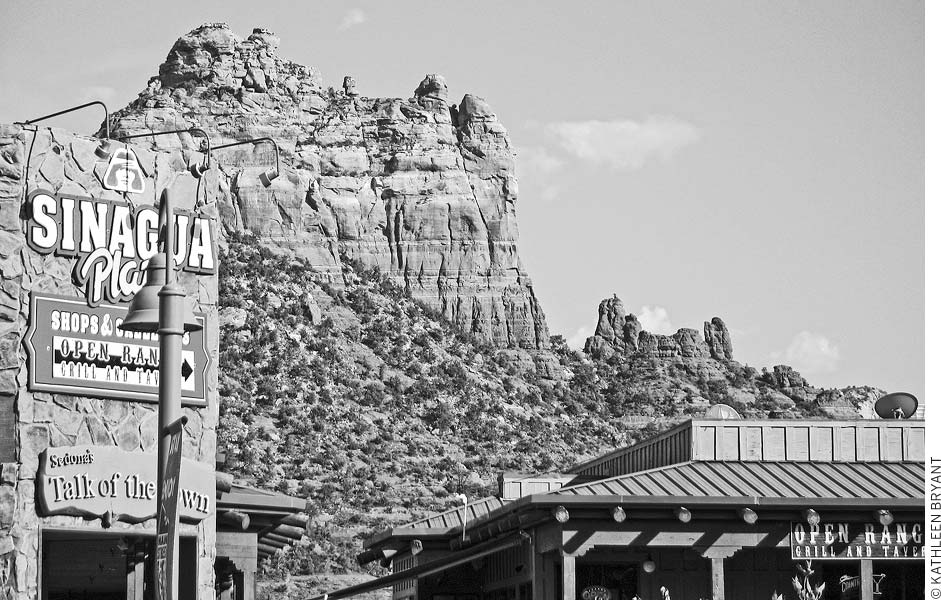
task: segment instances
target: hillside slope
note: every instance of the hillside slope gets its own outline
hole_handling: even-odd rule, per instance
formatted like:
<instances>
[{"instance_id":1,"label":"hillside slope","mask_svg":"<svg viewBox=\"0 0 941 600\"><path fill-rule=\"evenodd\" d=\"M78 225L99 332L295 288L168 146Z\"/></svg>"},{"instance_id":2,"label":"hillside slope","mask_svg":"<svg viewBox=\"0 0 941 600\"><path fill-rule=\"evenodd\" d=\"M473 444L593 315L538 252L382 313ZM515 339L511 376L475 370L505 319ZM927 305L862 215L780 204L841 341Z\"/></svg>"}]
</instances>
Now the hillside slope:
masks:
<instances>
[{"instance_id":1,"label":"hillside slope","mask_svg":"<svg viewBox=\"0 0 941 600\"><path fill-rule=\"evenodd\" d=\"M809 387L797 373L780 366L769 373L710 356L660 358L649 354L614 352L598 358L569 350L558 336L544 352L497 348L454 327L382 273L343 259L342 288L302 258L274 253L252 236L233 236L220 256L220 449L227 453L227 469L248 483L309 499L310 539L266 565L265 577L276 580L289 574L316 577L299 588L308 596L342 584L331 576L359 571L354 558L366 533L454 505L459 492L474 498L492 493L496 475L503 470L531 472L561 470L572 463L650 435L719 401L734 405L747 417L823 415L836 396L848 407L860 407L878 395L878 390L859 388L830 392ZM291 594L282 581L271 588L277 594Z\"/></svg>"}]
</instances>

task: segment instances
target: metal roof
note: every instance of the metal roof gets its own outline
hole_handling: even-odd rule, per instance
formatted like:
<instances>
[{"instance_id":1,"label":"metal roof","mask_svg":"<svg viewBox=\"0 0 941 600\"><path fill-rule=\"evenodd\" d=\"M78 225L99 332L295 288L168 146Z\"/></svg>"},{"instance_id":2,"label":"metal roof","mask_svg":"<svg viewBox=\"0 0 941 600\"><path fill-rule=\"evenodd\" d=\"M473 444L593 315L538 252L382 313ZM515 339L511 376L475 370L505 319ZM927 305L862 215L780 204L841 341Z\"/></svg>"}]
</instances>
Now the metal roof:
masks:
<instances>
[{"instance_id":1,"label":"metal roof","mask_svg":"<svg viewBox=\"0 0 941 600\"><path fill-rule=\"evenodd\" d=\"M407 524L401 527L419 529L436 529L441 528L448 529L461 526L463 521L463 505ZM472 502L467 505L467 520L471 521L488 515L494 510L513 501L495 497L489 497L484 499Z\"/></svg>"},{"instance_id":2,"label":"metal roof","mask_svg":"<svg viewBox=\"0 0 941 600\"><path fill-rule=\"evenodd\" d=\"M773 499L832 499L836 500L923 499L925 464L916 462L884 463L749 462L695 461L610 478L556 490L545 496L623 496L627 499L651 497L738 497L751 497Z\"/></svg>"}]
</instances>

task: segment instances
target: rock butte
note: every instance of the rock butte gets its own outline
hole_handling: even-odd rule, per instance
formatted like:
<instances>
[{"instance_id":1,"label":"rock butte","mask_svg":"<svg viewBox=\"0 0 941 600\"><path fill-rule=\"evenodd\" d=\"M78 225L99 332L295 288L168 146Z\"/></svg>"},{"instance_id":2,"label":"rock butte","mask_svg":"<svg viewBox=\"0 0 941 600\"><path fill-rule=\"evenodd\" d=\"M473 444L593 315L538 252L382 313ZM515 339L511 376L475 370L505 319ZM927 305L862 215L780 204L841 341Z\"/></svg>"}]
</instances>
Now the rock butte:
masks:
<instances>
[{"instance_id":1,"label":"rock butte","mask_svg":"<svg viewBox=\"0 0 941 600\"><path fill-rule=\"evenodd\" d=\"M417 299L437 309L460 328L494 344L505 356L552 380L562 377L557 358L550 352L548 327L519 254L516 208L518 197L514 150L504 127L484 100L468 94L457 104L451 103L446 82L440 75L426 75L409 99L362 97L352 76L343 78L341 89L325 88L320 72L277 55L280 40L270 31L258 28L244 41L221 22L201 25L179 39L137 100L112 116L112 137L197 127L208 132L214 146L261 137L272 137L280 150L281 175L266 188L259 177L274 165L275 153L269 143L246 145L212 152L222 172L217 184L218 210L224 233L252 232L270 247L309 258L319 276L342 285L341 256L381 270L405 285ZM634 358L688 363L710 378L727 376L725 365L735 365L728 328L718 316L705 323L703 333L686 327L669 336L646 332L616 297L601 302L596 333L586 340L585 352L599 359ZM866 414L876 392L869 388L824 391L811 386L791 368L778 365L767 376L807 401L814 400L833 416ZM186 133L135 140L158 148L180 150L192 160L199 160L200 137Z\"/></svg>"},{"instance_id":2,"label":"rock butte","mask_svg":"<svg viewBox=\"0 0 941 600\"><path fill-rule=\"evenodd\" d=\"M378 268L400 280L416 298L440 310L451 322L499 347L544 348L549 342L545 319L519 255L516 213L517 185L513 147L495 114L481 98L466 94L458 105L451 104L445 79L437 75L426 75L411 98L368 98L357 94L355 79L346 76L341 91L324 87L319 71L284 59L275 54L280 40L270 32L259 28L243 41L224 24L203 24L178 40L140 97L113 117L113 136L198 127L208 132L214 145L261 137L273 137L281 151L281 176L266 188L258 178L275 160L271 144L246 145L214 152L225 176L220 180L220 217L225 233L252 232L277 249L289 250L309 259L324 276L339 281L341 256ZM195 150L201 138L185 134L136 140L159 147Z\"/></svg>"}]
</instances>

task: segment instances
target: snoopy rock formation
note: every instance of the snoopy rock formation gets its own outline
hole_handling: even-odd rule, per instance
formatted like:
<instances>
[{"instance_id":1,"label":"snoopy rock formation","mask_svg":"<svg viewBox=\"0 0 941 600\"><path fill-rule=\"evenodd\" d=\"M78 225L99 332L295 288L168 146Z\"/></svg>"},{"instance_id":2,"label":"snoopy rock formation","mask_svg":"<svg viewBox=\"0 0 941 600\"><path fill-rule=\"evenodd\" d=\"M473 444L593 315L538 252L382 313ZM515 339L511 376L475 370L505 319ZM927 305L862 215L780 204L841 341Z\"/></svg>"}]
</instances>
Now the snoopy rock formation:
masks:
<instances>
[{"instance_id":1,"label":"snoopy rock formation","mask_svg":"<svg viewBox=\"0 0 941 600\"><path fill-rule=\"evenodd\" d=\"M597 358L607 358L616 353L626 355L636 354L664 359L675 358L710 358L722 361L729 361L733 359L731 338L728 330L721 318L715 317L704 323L704 339L696 329L682 328L672 335L656 334L644 331L637 317L632 314L626 314L622 301L615 296L601 301L598 310L599 316L595 334L587 339L585 345L585 352Z\"/></svg>"}]
</instances>

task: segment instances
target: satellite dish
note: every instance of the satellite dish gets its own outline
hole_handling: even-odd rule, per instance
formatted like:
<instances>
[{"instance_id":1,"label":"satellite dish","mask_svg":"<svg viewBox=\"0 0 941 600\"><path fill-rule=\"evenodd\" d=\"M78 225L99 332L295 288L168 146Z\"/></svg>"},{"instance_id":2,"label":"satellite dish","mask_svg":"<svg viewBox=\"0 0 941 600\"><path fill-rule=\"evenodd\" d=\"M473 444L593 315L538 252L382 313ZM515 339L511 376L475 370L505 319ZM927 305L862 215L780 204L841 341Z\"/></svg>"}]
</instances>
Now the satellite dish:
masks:
<instances>
[{"instance_id":1,"label":"satellite dish","mask_svg":"<svg viewBox=\"0 0 941 600\"><path fill-rule=\"evenodd\" d=\"M914 395L904 392L894 392L886 395L877 400L874 406L875 413L882 419L907 419L913 416L917 409L919 404L917 399Z\"/></svg>"},{"instance_id":2,"label":"satellite dish","mask_svg":"<svg viewBox=\"0 0 941 600\"><path fill-rule=\"evenodd\" d=\"M741 415L733 408L725 404L720 403L711 406L705 413L704 417L709 419L728 420L734 420L741 419Z\"/></svg>"}]
</instances>

